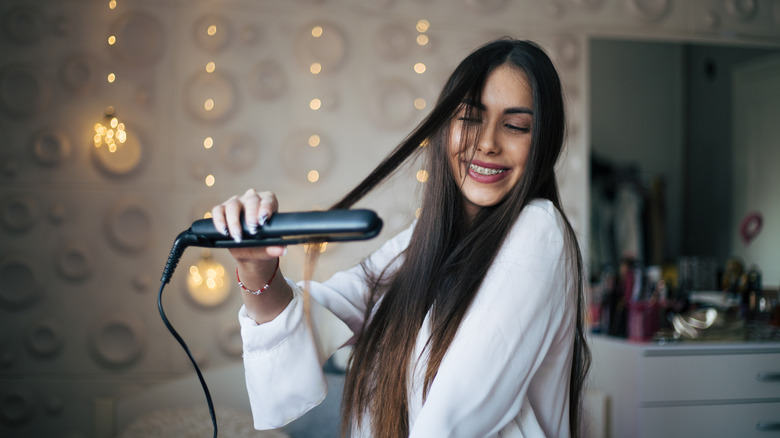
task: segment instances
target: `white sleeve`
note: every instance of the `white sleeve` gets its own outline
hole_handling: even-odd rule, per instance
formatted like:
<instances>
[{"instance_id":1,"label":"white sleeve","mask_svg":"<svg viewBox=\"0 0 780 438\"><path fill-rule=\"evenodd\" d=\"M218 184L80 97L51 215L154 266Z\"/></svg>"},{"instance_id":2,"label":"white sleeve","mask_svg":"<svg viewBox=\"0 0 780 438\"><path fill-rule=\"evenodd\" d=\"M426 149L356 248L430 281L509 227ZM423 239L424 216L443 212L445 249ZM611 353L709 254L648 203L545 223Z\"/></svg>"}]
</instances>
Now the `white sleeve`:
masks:
<instances>
[{"instance_id":1,"label":"white sleeve","mask_svg":"<svg viewBox=\"0 0 780 438\"><path fill-rule=\"evenodd\" d=\"M293 298L284 311L271 321L260 325L248 316L243 305L239 312L246 381L255 428L261 430L281 427L301 416L323 401L327 392L326 381L322 368L325 361L339 348L350 342L361 328L365 313L367 287L362 267L356 266L349 270L338 273L324 283L310 282L311 305L310 309L313 328L309 328L305 321L301 285L286 280L293 290ZM387 242L370 256L367 263L371 269L381 269L393 263L408 244L411 233L411 227Z\"/></svg>"},{"instance_id":2,"label":"white sleeve","mask_svg":"<svg viewBox=\"0 0 780 438\"><path fill-rule=\"evenodd\" d=\"M300 288L288 280L295 295L286 309L273 320L264 324L258 324L248 316L244 306L238 311L244 348L243 356L246 381L255 428L261 430L281 427L301 416L317 405L325 398L327 388L322 366L331 355L354 335L345 324L315 300L311 300L310 312L313 328L306 325L303 310L303 296Z\"/></svg>"},{"instance_id":3,"label":"white sleeve","mask_svg":"<svg viewBox=\"0 0 780 438\"><path fill-rule=\"evenodd\" d=\"M560 417L568 414L567 392L571 330L573 326L573 288L568 285L571 280L570 262L566 260L562 225L556 212L532 204L526 207L505 242L446 353L426 399L414 421L410 437L420 438L438 436L456 437L495 436L511 422L528 423L515 425L525 435L533 430L540 431L540 424L528 401L534 378L542 374L551 396L560 401L555 416ZM546 377L548 363L556 371L554 376ZM568 426L568 417L552 420Z\"/></svg>"}]
</instances>

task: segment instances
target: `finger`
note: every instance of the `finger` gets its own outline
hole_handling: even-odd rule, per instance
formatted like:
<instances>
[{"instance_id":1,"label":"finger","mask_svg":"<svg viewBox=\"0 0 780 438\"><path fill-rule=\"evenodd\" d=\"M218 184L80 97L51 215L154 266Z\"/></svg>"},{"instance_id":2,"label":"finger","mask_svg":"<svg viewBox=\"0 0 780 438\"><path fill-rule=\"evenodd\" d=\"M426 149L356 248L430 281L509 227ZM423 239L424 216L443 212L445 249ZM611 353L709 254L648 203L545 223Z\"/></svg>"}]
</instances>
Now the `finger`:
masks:
<instances>
[{"instance_id":1,"label":"finger","mask_svg":"<svg viewBox=\"0 0 780 438\"><path fill-rule=\"evenodd\" d=\"M225 219L229 234L236 242L240 242L242 234L241 216L243 211L243 204L234 196L224 203L223 204L225 211Z\"/></svg>"},{"instance_id":2,"label":"finger","mask_svg":"<svg viewBox=\"0 0 780 438\"><path fill-rule=\"evenodd\" d=\"M258 224L258 211L261 200L255 189L250 189L240 199L243 205L244 220L250 233L254 234L257 232Z\"/></svg>"},{"instance_id":3,"label":"finger","mask_svg":"<svg viewBox=\"0 0 780 438\"><path fill-rule=\"evenodd\" d=\"M258 225L262 226L274 213L278 211L278 201L274 193L270 192L262 192L259 194L260 198L260 202L259 207L257 212L258 216Z\"/></svg>"},{"instance_id":4,"label":"finger","mask_svg":"<svg viewBox=\"0 0 780 438\"><path fill-rule=\"evenodd\" d=\"M211 212L213 224L216 230L226 236L228 235L228 229L226 224L225 215L225 209L223 203L212 208Z\"/></svg>"}]
</instances>

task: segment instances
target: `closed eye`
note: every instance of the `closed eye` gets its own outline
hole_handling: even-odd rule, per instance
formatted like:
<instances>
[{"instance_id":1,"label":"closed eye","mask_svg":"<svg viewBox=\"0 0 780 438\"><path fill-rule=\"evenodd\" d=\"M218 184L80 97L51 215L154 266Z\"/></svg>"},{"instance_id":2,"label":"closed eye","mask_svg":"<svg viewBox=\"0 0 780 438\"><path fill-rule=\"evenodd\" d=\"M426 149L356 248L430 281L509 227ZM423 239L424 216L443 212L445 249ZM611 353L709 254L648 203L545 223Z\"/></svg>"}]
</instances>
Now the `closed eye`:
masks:
<instances>
[{"instance_id":1,"label":"closed eye","mask_svg":"<svg viewBox=\"0 0 780 438\"><path fill-rule=\"evenodd\" d=\"M526 133L530 132L530 128L528 127L522 127L510 124L506 124L504 125L508 130L512 131Z\"/></svg>"}]
</instances>

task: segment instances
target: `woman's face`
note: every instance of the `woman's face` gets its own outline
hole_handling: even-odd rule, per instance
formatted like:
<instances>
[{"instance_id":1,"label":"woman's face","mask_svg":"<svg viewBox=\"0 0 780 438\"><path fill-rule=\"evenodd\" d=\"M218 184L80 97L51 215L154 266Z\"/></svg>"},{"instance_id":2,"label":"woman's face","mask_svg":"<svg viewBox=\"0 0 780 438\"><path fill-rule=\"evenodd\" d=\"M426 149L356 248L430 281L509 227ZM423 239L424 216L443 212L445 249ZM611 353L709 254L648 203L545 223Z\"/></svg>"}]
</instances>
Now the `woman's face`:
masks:
<instances>
[{"instance_id":1,"label":"woman's face","mask_svg":"<svg viewBox=\"0 0 780 438\"><path fill-rule=\"evenodd\" d=\"M531 146L533 123L533 99L531 89L524 72L505 63L489 74L482 93L482 103L464 102L450 124L450 161L453 172L461 186L467 213L473 218L481 208L495 205L502 201L519 181L523 173ZM475 127L479 124L481 132L476 141L476 150L470 166L468 162L472 151L473 142L467 143L466 150L461 150L463 129L467 126ZM467 116L466 108L471 104L471 114Z\"/></svg>"}]
</instances>

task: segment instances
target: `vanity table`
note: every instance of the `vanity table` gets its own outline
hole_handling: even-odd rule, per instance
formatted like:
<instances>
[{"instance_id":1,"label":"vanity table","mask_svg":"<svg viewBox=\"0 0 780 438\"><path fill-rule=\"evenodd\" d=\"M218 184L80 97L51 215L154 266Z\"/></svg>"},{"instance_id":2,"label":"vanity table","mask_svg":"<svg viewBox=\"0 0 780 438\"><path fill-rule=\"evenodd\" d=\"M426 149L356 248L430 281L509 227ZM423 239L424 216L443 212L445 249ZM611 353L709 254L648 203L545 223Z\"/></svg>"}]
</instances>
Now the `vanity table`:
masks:
<instances>
[{"instance_id":1,"label":"vanity table","mask_svg":"<svg viewBox=\"0 0 780 438\"><path fill-rule=\"evenodd\" d=\"M634 437L780 437L780 342L742 342L726 343L704 342L683 342L675 344L635 343L622 339L592 334L589 339L593 360L589 378L589 388L607 394L609 402L608 436L615 438Z\"/></svg>"}]
</instances>

